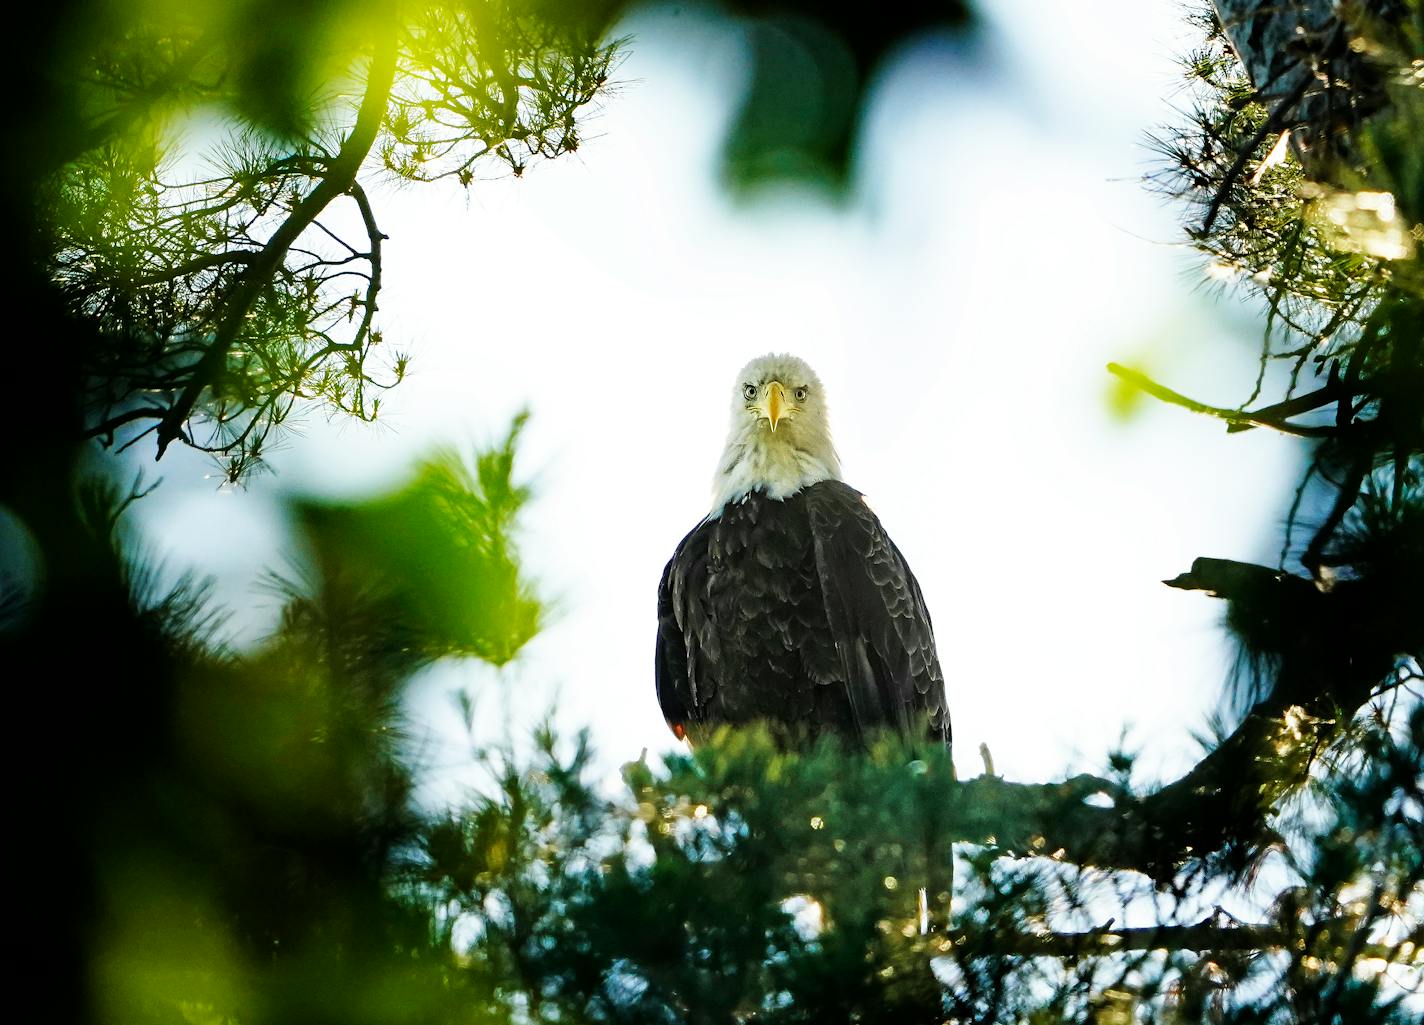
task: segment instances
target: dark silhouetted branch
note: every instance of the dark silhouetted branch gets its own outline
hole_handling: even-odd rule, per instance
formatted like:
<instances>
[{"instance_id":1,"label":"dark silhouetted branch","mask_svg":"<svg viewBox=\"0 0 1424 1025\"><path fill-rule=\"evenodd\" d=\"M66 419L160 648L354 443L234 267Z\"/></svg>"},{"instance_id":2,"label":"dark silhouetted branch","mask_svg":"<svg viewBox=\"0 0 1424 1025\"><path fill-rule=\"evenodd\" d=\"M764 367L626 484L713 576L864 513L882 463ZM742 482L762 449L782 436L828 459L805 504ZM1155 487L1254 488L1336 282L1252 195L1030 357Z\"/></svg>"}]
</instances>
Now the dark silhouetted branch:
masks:
<instances>
[{"instance_id":1,"label":"dark silhouetted branch","mask_svg":"<svg viewBox=\"0 0 1424 1025\"><path fill-rule=\"evenodd\" d=\"M166 411L160 407L139 407L112 416L93 426L86 429L81 436L86 439L103 437L105 446L112 444L114 431L119 427L136 420L162 417Z\"/></svg>"},{"instance_id":2,"label":"dark silhouetted branch","mask_svg":"<svg viewBox=\"0 0 1424 1025\"><path fill-rule=\"evenodd\" d=\"M1204 236L1210 232L1223 204L1243 172L1248 161L1267 137L1290 127L1292 114L1315 76L1308 71L1300 75L1297 82L1273 109L1270 115L1238 152L1236 158L1218 186L1209 205L1198 234Z\"/></svg>"},{"instance_id":3,"label":"dark silhouetted branch","mask_svg":"<svg viewBox=\"0 0 1424 1025\"><path fill-rule=\"evenodd\" d=\"M227 252L204 255L180 265L135 278L129 283L135 286L141 286L171 281L210 269L233 264L251 265L258 257L259 253L243 250L236 250Z\"/></svg>"},{"instance_id":4,"label":"dark silhouetted branch","mask_svg":"<svg viewBox=\"0 0 1424 1025\"><path fill-rule=\"evenodd\" d=\"M1038 934L995 934L995 953L1058 957L1093 956L1125 951L1182 950L1210 952L1278 950L1296 944L1299 934L1271 924L1224 924L1217 915L1192 924L1113 929L1108 927L1080 932L1054 932ZM1398 956L1396 948L1388 945L1362 943L1353 953L1355 958L1362 956L1391 960ZM1316 931L1324 931L1337 924L1349 925L1351 934L1363 941L1367 930L1357 930L1346 920L1316 923ZM971 934L956 929L945 936L951 945L959 946L962 937L965 944L973 939Z\"/></svg>"},{"instance_id":5,"label":"dark silhouetted branch","mask_svg":"<svg viewBox=\"0 0 1424 1025\"><path fill-rule=\"evenodd\" d=\"M1251 416L1257 419L1266 420L1273 423L1283 421L1295 416L1322 408L1338 401L1346 396L1345 391L1337 384L1332 383L1308 393L1252 411ZM1259 425L1254 422L1228 422L1227 431L1233 433L1255 429Z\"/></svg>"},{"instance_id":6,"label":"dark silhouetted branch","mask_svg":"<svg viewBox=\"0 0 1424 1025\"><path fill-rule=\"evenodd\" d=\"M396 66L396 33L392 27L378 40L371 63L366 90L356 121L336 157L330 162L320 183L300 202L242 274L227 299L213 338L184 388L159 425L157 437L159 457L180 434L204 390L220 375L228 354L254 302L266 287L296 240L335 198L352 190L359 168L374 145L393 85Z\"/></svg>"},{"instance_id":7,"label":"dark silhouetted branch","mask_svg":"<svg viewBox=\"0 0 1424 1025\"><path fill-rule=\"evenodd\" d=\"M1424 626L1386 590L1376 593L1367 581L1344 580L1325 590L1309 579L1258 565L1199 557L1188 572L1164 583L1176 588L1203 591L1232 602L1232 625L1250 650L1280 662L1273 684L1250 708L1238 726L1180 778L1142 797L1125 794L1115 782L1085 774L1055 784L1023 784L987 775L950 785L954 840L992 846L1012 855L1045 855L1080 865L1138 871L1160 880L1170 879L1186 862L1221 854L1243 866L1273 838L1265 814L1275 799L1304 780L1316 753L1376 692L1399 653L1424 646Z\"/></svg>"}]
</instances>

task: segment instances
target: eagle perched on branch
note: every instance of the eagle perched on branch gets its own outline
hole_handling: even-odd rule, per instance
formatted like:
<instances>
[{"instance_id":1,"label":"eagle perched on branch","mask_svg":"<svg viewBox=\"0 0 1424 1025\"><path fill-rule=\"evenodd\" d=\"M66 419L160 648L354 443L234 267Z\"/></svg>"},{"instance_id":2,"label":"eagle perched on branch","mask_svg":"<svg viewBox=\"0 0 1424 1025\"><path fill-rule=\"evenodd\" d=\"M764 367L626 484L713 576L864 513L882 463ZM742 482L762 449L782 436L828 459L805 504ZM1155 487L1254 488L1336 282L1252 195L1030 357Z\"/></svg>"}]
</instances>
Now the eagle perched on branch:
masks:
<instances>
[{"instance_id":1,"label":"eagle perched on branch","mask_svg":"<svg viewBox=\"0 0 1424 1025\"><path fill-rule=\"evenodd\" d=\"M828 733L862 744L886 731L908 740L950 744L950 719L929 615L914 575L861 494L844 483L829 433L825 389L809 365L794 356L770 354L751 361L736 378L729 436L715 475L713 510L680 543L665 570L659 587L655 685L663 714L676 737L697 740L719 725L764 722L784 741L803 743Z\"/></svg>"}]
</instances>

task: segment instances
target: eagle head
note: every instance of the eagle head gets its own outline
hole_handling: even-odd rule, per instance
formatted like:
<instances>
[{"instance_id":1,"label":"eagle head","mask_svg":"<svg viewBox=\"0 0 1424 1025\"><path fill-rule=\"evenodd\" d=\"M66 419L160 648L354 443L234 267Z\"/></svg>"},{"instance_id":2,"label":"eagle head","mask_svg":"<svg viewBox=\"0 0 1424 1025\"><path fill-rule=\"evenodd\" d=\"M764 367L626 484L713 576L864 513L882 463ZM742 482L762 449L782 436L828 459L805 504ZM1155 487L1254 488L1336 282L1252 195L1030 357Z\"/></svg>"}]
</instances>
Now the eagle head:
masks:
<instances>
[{"instance_id":1,"label":"eagle head","mask_svg":"<svg viewBox=\"0 0 1424 1025\"><path fill-rule=\"evenodd\" d=\"M839 462L830 437L827 403L822 382L806 362L790 354L768 354L750 361L735 378L728 438L714 481L713 517L718 515L727 502L741 500L754 491L762 491L770 498L783 500L816 481L840 478Z\"/></svg>"}]
</instances>

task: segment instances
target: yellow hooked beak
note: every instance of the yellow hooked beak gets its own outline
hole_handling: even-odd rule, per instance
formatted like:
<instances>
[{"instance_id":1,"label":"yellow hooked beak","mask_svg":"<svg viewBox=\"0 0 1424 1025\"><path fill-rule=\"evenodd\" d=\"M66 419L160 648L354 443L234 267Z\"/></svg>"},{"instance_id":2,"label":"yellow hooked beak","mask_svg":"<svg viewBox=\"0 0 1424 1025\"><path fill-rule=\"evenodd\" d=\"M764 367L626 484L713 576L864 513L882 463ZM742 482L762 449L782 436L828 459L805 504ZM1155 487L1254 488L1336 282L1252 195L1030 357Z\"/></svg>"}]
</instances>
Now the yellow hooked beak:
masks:
<instances>
[{"instance_id":1,"label":"yellow hooked beak","mask_svg":"<svg viewBox=\"0 0 1424 1025\"><path fill-rule=\"evenodd\" d=\"M785 390L780 382L772 381L767 388L767 394L761 406L761 411L768 419L771 431L775 433L779 421L785 418L788 406Z\"/></svg>"}]
</instances>

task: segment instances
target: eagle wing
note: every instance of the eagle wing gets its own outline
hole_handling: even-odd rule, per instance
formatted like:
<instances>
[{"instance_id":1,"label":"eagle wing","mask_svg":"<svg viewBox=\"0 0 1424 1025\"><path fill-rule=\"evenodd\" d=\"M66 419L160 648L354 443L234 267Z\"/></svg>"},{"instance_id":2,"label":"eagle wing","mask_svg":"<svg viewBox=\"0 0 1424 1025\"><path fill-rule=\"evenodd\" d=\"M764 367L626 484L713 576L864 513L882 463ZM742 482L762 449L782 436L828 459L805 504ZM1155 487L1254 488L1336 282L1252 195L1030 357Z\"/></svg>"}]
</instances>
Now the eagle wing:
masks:
<instances>
[{"instance_id":1,"label":"eagle wing","mask_svg":"<svg viewBox=\"0 0 1424 1025\"><path fill-rule=\"evenodd\" d=\"M905 560L859 492L838 481L824 481L806 489L818 571L830 628L842 666L850 705L859 731L890 728L906 739L928 738L949 745L951 734L943 677L937 657L931 621L919 587Z\"/></svg>"},{"instance_id":2,"label":"eagle wing","mask_svg":"<svg viewBox=\"0 0 1424 1025\"><path fill-rule=\"evenodd\" d=\"M664 570L658 591L658 628L655 655L655 681L658 700L665 720L679 740L685 736L698 704L698 684L702 667L692 663L701 659L700 648L690 654L682 623L688 616L703 616L701 602L688 602L689 595L698 594L705 587L708 547L702 535L711 528L710 522L704 521L681 541ZM694 636L711 634L707 623L687 623L688 631Z\"/></svg>"}]
</instances>

